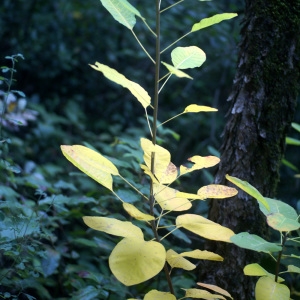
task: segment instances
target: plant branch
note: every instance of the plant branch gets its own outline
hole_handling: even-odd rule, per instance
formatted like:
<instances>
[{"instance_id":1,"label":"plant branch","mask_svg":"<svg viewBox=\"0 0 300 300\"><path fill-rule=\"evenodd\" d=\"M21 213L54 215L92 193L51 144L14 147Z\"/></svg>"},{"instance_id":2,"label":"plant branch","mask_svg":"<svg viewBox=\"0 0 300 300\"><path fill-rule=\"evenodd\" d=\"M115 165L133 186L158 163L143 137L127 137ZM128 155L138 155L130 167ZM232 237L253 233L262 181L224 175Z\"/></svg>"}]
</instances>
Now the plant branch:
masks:
<instances>
[{"instance_id":1,"label":"plant branch","mask_svg":"<svg viewBox=\"0 0 300 300\"><path fill-rule=\"evenodd\" d=\"M192 32L189 32L187 33L175 41L171 44L161 51L161 54L171 47L182 39L184 38Z\"/></svg>"},{"instance_id":2,"label":"plant branch","mask_svg":"<svg viewBox=\"0 0 300 300\"><path fill-rule=\"evenodd\" d=\"M281 245L282 247L282 249L278 254L276 266L275 278L275 282L277 282L278 278L280 263L281 258L282 256L283 248L287 239L288 233L289 232L286 232L283 237Z\"/></svg>"},{"instance_id":3,"label":"plant branch","mask_svg":"<svg viewBox=\"0 0 300 300\"><path fill-rule=\"evenodd\" d=\"M160 11L160 13L162 13L175 6L183 2L185 0L179 0L179 1L171 5Z\"/></svg>"}]
</instances>

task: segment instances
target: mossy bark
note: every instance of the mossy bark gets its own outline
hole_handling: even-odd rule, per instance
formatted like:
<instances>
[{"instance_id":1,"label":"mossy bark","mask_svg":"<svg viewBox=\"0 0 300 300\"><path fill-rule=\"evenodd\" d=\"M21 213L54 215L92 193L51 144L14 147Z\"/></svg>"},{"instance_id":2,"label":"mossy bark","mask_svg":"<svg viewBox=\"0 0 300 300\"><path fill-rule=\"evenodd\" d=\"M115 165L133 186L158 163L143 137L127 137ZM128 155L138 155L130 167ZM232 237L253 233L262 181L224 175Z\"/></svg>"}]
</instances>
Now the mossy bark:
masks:
<instances>
[{"instance_id":1,"label":"mossy bark","mask_svg":"<svg viewBox=\"0 0 300 300\"><path fill-rule=\"evenodd\" d=\"M240 49L237 70L229 100L231 104L225 129L223 135L223 144L221 148L221 161L214 182L229 185L225 180L225 174L237 177L250 183L254 186L265 196L274 198L279 178L279 166L284 153L286 132L289 127L294 115L300 80L300 0L274 0L270 1L260 0L246 0L244 19L242 23ZM201 272L200 280L216 284L228 290L236 300L254 299L254 279L243 275L243 269L246 264L259 261L259 255L253 252L238 248L231 244L209 242L207 248L222 255L226 258L223 263L205 263ZM212 200L209 215L210 219L232 229L236 233L246 231L262 236L266 235L266 223L258 208L257 202L241 191L236 197L226 200Z\"/></svg>"}]
</instances>

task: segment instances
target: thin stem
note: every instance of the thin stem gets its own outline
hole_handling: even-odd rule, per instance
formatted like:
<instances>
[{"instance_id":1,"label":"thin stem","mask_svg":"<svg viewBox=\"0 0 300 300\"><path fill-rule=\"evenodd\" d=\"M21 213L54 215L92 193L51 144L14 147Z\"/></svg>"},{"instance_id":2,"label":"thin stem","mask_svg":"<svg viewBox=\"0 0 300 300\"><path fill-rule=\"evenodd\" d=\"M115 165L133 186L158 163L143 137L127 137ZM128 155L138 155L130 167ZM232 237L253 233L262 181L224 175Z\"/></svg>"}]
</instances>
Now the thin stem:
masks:
<instances>
[{"instance_id":1,"label":"thin stem","mask_svg":"<svg viewBox=\"0 0 300 300\"><path fill-rule=\"evenodd\" d=\"M155 62L148 52L144 47L136 35L132 29L131 31L138 43L146 54L155 65Z\"/></svg>"},{"instance_id":2,"label":"thin stem","mask_svg":"<svg viewBox=\"0 0 300 300\"><path fill-rule=\"evenodd\" d=\"M158 125L158 127L159 127L168 122L178 117L183 114L185 113L183 111L182 113L178 114L167 120Z\"/></svg>"},{"instance_id":3,"label":"thin stem","mask_svg":"<svg viewBox=\"0 0 300 300\"><path fill-rule=\"evenodd\" d=\"M173 73L169 74L167 78L164 82L160 88L159 93L160 93L163 88L168 81L172 75L172 74Z\"/></svg>"},{"instance_id":4,"label":"thin stem","mask_svg":"<svg viewBox=\"0 0 300 300\"><path fill-rule=\"evenodd\" d=\"M171 44L161 51L161 54L171 47L182 39L184 38L192 32L189 32L187 33L175 41Z\"/></svg>"},{"instance_id":5,"label":"thin stem","mask_svg":"<svg viewBox=\"0 0 300 300\"><path fill-rule=\"evenodd\" d=\"M143 21L146 26L152 34L156 37L156 33L153 31L144 18L142 18Z\"/></svg>"},{"instance_id":6,"label":"thin stem","mask_svg":"<svg viewBox=\"0 0 300 300\"><path fill-rule=\"evenodd\" d=\"M185 0L179 0L179 1L175 3L160 11L160 13L162 13L171 8L183 2Z\"/></svg>"},{"instance_id":7,"label":"thin stem","mask_svg":"<svg viewBox=\"0 0 300 300\"><path fill-rule=\"evenodd\" d=\"M282 249L278 254L276 266L275 278L275 282L277 282L278 278L280 263L281 258L282 256L283 248L287 239L288 233L289 232L286 232L283 237L281 245L282 247Z\"/></svg>"},{"instance_id":8,"label":"thin stem","mask_svg":"<svg viewBox=\"0 0 300 300\"><path fill-rule=\"evenodd\" d=\"M149 199L134 186L127 180L125 179L127 178L122 177L119 173L119 177L123 180L131 187L144 198L148 200Z\"/></svg>"},{"instance_id":9,"label":"thin stem","mask_svg":"<svg viewBox=\"0 0 300 300\"><path fill-rule=\"evenodd\" d=\"M151 137L153 136L153 135L150 123L148 115L146 108L145 109L146 117L148 126L150 131Z\"/></svg>"}]
</instances>

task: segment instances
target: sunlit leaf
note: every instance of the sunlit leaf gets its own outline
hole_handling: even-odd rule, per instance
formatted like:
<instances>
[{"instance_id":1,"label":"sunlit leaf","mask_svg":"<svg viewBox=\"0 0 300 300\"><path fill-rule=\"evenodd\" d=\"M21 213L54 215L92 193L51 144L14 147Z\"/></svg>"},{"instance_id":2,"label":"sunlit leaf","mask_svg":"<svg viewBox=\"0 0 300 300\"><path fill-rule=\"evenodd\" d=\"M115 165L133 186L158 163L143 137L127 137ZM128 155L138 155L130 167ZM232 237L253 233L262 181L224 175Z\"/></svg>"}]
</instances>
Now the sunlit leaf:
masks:
<instances>
[{"instance_id":1,"label":"sunlit leaf","mask_svg":"<svg viewBox=\"0 0 300 300\"><path fill-rule=\"evenodd\" d=\"M173 250L172 249L168 249L166 259L171 268L180 268L186 270L192 270L196 268L196 266L186 259L184 258Z\"/></svg>"},{"instance_id":2,"label":"sunlit leaf","mask_svg":"<svg viewBox=\"0 0 300 300\"><path fill-rule=\"evenodd\" d=\"M146 214L138 210L134 205L127 203L123 202L123 207L129 215L138 220L146 221L150 221L155 219L154 217L148 214Z\"/></svg>"},{"instance_id":3,"label":"sunlit leaf","mask_svg":"<svg viewBox=\"0 0 300 300\"><path fill-rule=\"evenodd\" d=\"M298 220L294 220L289 218L287 218L283 215L279 213L274 213L267 215L267 222L269 226L276 230L283 232L296 230L300 228L300 222L299 224Z\"/></svg>"},{"instance_id":4,"label":"sunlit leaf","mask_svg":"<svg viewBox=\"0 0 300 300\"><path fill-rule=\"evenodd\" d=\"M109 265L112 272L117 279L122 283L127 286L138 284L151 278L158 274L162 269L166 260L166 251L162 244L154 241L149 241L147 242L139 238L125 238L119 242L113 250L109 258Z\"/></svg>"},{"instance_id":5,"label":"sunlit leaf","mask_svg":"<svg viewBox=\"0 0 300 300\"><path fill-rule=\"evenodd\" d=\"M187 252L183 252L179 254L180 256L193 258L196 259L210 260L217 261L221 261L225 260L219 255L215 253L205 250L200 250L196 249L196 250L189 251Z\"/></svg>"},{"instance_id":6,"label":"sunlit leaf","mask_svg":"<svg viewBox=\"0 0 300 300\"><path fill-rule=\"evenodd\" d=\"M174 49L171 53L171 57L172 61L173 64L176 69L183 69L199 67L204 63L206 59L206 55L203 50L195 46L190 46L188 47L178 47Z\"/></svg>"},{"instance_id":7,"label":"sunlit leaf","mask_svg":"<svg viewBox=\"0 0 300 300\"><path fill-rule=\"evenodd\" d=\"M142 240L143 242L143 233L141 229L130 222L117 220L117 219L105 217L89 216L84 216L83 219L84 223L91 228L97 230L110 234L123 237L127 237L138 238Z\"/></svg>"},{"instance_id":8,"label":"sunlit leaf","mask_svg":"<svg viewBox=\"0 0 300 300\"><path fill-rule=\"evenodd\" d=\"M285 140L286 144L290 145L299 146L300 146L300 140L294 138L288 137L287 136Z\"/></svg>"},{"instance_id":9,"label":"sunlit leaf","mask_svg":"<svg viewBox=\"0 0 300 300\"><path fill-rule=\"evenodd\" d=\"M214 291L215 292L216 292L232 299L233 299L231 295L225 290L219 287L214 285L208 284L197 282L197 285L201 286Z\"/></svg>"},{"instance_id":10,"label":"sunlit leaf","mask_svg":"<svg viewBox=\"0 0 300 300\"><path fill-rule=\"evenodd\" d=\"M76 145L70 146L62 145L61 149L65 157L75 166L90 177L110 190L112 190L112 182L113 182L111 174L114 175L119 175L118 170L113 163L112 163L106 158L97 152L93 150L86 147L80 145Z\"/></svg>"},{"instance_id":11,"label":"sunlit leaf","mask_svg":"<svg viewBox=\"0 0 300 300\"><path fill-rule=\"evenodd\" d=\"M200 22L194 24L192 28L191 32L194 32L199 30L213 25L225 20L231 19L237 16L237 14L235 13L224 13L220 14L217 14L211 17L202 19Z\"/></svg>"},{"instance_id":12,"label":"sunlit leaf","mask_svg":"<svg viewBox=\"0 0 300 300\"><path fill-rule=\"evenodd\" d=\"M235 177L230 176L227 174L225 175L226 179L233 183L241 189L253 197L262 204L266 207L266 209L270 210L270 208L268 203L266 200L260 193L257 189L247 182L245 181L243 181Z\"/></svg>"},{"instance_id":13,"label":"sunlit leaf","mask_svg":"<svg viewBox=\"0 0 300 300\"><path fill-rule=\"evenodd\" d=\"M143 299L144 300L176 300L176 297L172 294L168 292L162 292L155 290L151 290L151 291L147 293Z\"/></svg>"},{"instance_id":14,"label":"sunlit leaf","mask_svg":"<svg viewBox=\"0 0 300 300\"><path fill-rule=\"evenodd\" d=\"M221 199L235 196L238 192L235 188L229 187L223 185L213 184L209 184L211 185L204 186L199 189L197 193L201 198L202 199L212 198Z\"/></svg>"},{"instance_id":15,"label":"sunlit leaf","mask_svg":"<svg viewBox=\"0 0 300 300\"><path fill-rule=\"evenodd\" d=\"M189 200L185 199L187 198L182 198L176 197L177 192L178 191L174 189L166 186L154 183L153 185L154 195L156 202L160 205L163 210L170 211L184 211L189 209L193 206L192 205Z\"/></svg>"},{"instance_id":16,"label":"sunlit leaf","mask_svg":"<svg viewBox=\"0 0 300 300\"><path fill-rule=\"evenodd\" d=\"M137 16L141 17L141 16L138 10L133 7L128 1L124 0L100 0L103 6L106 8L116 21L117 21L128 28L131 29L133 28L136 22L135 16Z\"/></svg>"},{"instance_id":17,"label":"sunlit leaf","mask_svg":"<svg viewBox=\"0 0 300 300\"><path fill-rule=\"evenodd\" d=\"M244 267L244 274L248 276L267 276L273 280L275 280L275 275L270 273L258 264L256 263L251 263L253 264L248 264L248 265ZM284 281L284 279L280 277L277 278L279 279L277 279L279 283Z\"/></svg>"},{"instance_id":18,"label":"sunlit leaf","mask_svg":"<svg viewBox=\"0 0 300 300\"><path fill-rule=\"evenodd\" d=\"M200 157L202 156L194 156L188 159L189 161L194 163L194 165L193 166L189 168L182 165L180 167L180 173L181 175L192 172L192 171L199 170L203 168L208 168L214 166L220 162L220 160L218 157L212 156Z\"/></svg>"},{"instance_id":19,"label":"sunlit leaf","mask_svg":"<svg viewBox=\"0 0 300 300\"><path fill-rule=\"evenodd\" d=\"M208 239L227 242L231 242L230 239L235 233L230 229L222 226L201 216L193 214L186 214L176 217L176 227L182 227L196 234Z\"/></svg>"},{"instance_id":20,"label":"sunlit leaf","mask_svg":"<svg viewBox=\"0 0 300 300\"><path fill-rule=\"evenodd\" d=\"M288 272L299 273L300 275L300 268L293 265L288 265Z\"/></svg>"},{"instance_id":21,"label":"sunlit leaf","mask_svg":"<svg viewBox=\"0 0 300 300\"><path fill-rule=\"evenodd\" d=\"M256 235L248 233L249 232L242 232L240 233L235 235L231 237L231 241L236 245L242 248L243 248L259 252L263 252L267 253L272 252L277 252L282 250L282 247L274 243L271 243Z\"/></svg>"},{"instance_id":22,"label":"sunlit leaf","mask_svg":"<svg viewBox=\"0 0 300 300\"><path fill-rule=\"evenodd\" d=\"M188 105L186 108L185 108L183 113L190 113L207 112L214 112L218 111L218 109L206 106L204 106L193 104Z\"/></svg>"},{"instance_id":23,"label":"sunlit leaf","mask_svg":"<svg viewBox=\"0 0 300 300\"><path fill-rule=\"evenodd\" d=\"M123 75L114 69L111 68L96 61L95 65L90 65L92 68L103 73L104 76L110 80L124 87L125 88L129 89L133 96L135 96L137 100L141 103L144 108L148 107L150 105L151 99L148 93L138 84L134 82L129 80Z\"/></svg>"},{"instance_id":24,"label":"sunlit leaf","mask_svg":"<svg viewBox=\"0 0 300 300\"><path fill-rule=\"evenodd\" d=\"M197 289L193 288L191 289L182 289L186 292L185 296L186 298L207 299L211 299L209 300L216 299L222 299L226 300L226 298L221 295L215 294L213 294L205 290Z\"/></svg>"},{"instance_id":25,"label":"sunlit leaf","mask_svg":"<svg viewBox=\"0 0 300 300\"><path fill-rule=\"evenodd\" d=\"M164 62L161 63L169 70L169 72L175 75L180 78L184 78L184 77L186 78L193 79L192 77L180 70L171 65Z\"/></svg>"},{"instance_id":26,"label":"sunlit leaf","mask_svg":"<svg viewBox=\"0 0 300 300\"><path fill-rule=\"evenodd\" d=\"M290 298L290 291L288 287L282 284L276 282L272 279L264 276L260 278L256 284L255 291L255 299L258 300L289 300Z\"/></svg>"}]
</instances>

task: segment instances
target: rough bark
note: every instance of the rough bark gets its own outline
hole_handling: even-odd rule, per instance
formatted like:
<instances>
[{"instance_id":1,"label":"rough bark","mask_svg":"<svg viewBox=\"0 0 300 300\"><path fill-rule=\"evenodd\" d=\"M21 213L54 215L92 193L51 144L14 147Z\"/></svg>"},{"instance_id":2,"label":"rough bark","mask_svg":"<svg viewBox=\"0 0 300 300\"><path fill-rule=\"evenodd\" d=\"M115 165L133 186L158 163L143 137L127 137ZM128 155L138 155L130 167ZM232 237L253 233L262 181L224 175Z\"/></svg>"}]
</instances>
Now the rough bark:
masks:
<instances>
[{"instance_id":1,"label":"rough bark","mask_svg":"<svg viewBox=\"0 0 300 300\"><path fill-rule=\"evenodd\" d=\"M274 0L270 1L260 0L245 0L245 15L242 24L238 63L237 70L229 100L231 104L225 129L223 135L223 144L221 148L221 162L215 178L216 183L228 185L224 177L228 174L247 181L257 188L265 196L274 198L279 178L279 165L284 153L286 132L293 118L300 79L300 1ZM243 275L243 269L246 264L259 260L258 254L238 248L231 244L210 242L206 245L208 249L223 255L225 259L223 263L205 263L201 271L200 280L216 284L228 290L236 300L246 300L254 299L254 279ZM265 218L260 214L257 203L246 194L240 191L236 197L226 200L212 200L209 215L210 219L232 229L236 233L247 231L261 236L266 234Z\"/></svg>"}]
</instances>

